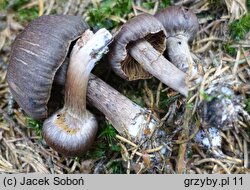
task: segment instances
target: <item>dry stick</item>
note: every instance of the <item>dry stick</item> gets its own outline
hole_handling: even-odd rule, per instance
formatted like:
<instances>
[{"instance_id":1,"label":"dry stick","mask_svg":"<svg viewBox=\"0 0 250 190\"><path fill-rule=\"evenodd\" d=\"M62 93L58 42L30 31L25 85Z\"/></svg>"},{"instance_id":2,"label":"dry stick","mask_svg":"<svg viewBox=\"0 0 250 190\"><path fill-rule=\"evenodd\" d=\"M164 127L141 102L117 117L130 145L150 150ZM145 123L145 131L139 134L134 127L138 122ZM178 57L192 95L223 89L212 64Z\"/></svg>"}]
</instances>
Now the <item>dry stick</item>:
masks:
<instances>
[{"instance_id":1,"label":"dry stick","mask_svg":"<svg viewBox=\"0 0 250 190\"><path fill-rule=\"evenodd\" d=\"M126 143L131 145L132 146L137 148L137 145L130 141L119 135L116 135L116 138Z\"/></svg>"},{"instance_id":2,"label":"dry stick","mask_svg":"<svg viewBox=\"0 0 250 190\"><path fill-rule=\"evenodd\" d=\"M142 39L133 44L129 51L130 55L139 63L140 63L143 68L157 78L163 83L184 95L187 96L188 92L188 90L185 83L186 75L185 73L180 70L165 58L159 52L154 49L150 43L143 39Z\"/></svg>"},{"instance_id":3,"label":"dry stick","mask_svg":"<svg viewBox=\"0 0 250 190\"><path fill-rule=\"evenodd\" d=\"M38 0L39 10L39 14L37 15L42 16L43 15L44 9L44 4L43 0Z\"/></svg>"},{"instance_id":4,"label":"dry stick","mask_svg":"<svg viewBox=\"0 0 250 190\"><path fill-rule=\"evenodd\" d=\"M185 141L184 143L180 144L179 148L179 152L178 154L176 170L178 174L186 173L186 161L187 147L187 143L189 143ZM193 111L191 107L189 107L187 102L186 106L185 105L184 120L182 128L183 128L181 135L179 138L179 140L188 139L189 137L189 123L192 116ZM187 60L189 64L188 74L187 75L189 80L192 72L192 62L191 60ZM188 95L188 99L187 101L188 102L191 103L188 101L193 96L193 92L189 90ZM190 85L189 82L191 81L187 80L184 81L187 83L187 89Z\"/></svg>"},{"instance_id":5,"label":"dry stick","mask_svg":"<svg viewBox=\"0 0 250 190\"><path fill-rule=\"evenodd\" d=\"M243 141L243 145L244 151L243 149L244 155L244 167L247 168L249 167L249 163L248 159L249 161L247 146L247 141L245 140Z\"/></svg>"},{"instance_id":6,"label":"dry stick","mask_svg":"<svg viewBox=\"0 0 250 190\"><path fill-rule=\"evenodd\" d=\"M177 164L176 169L178 174L181 174L185 173L186 169L186 158L187 146L187 142L180 144L179 149L178 157L177 160ZM186 109L184 114L184 118L183 129L181 134L181 138L183 139L187 139L189 136L189 121L191 117L192 111L192 109L187 106L186 105Z\"/></svg>"},{"instance_id":7,"label":"dry stick","mask_svg":"<svg viewBox=\"0 0 250 190\"><path fill-rule=\"evenodd\" d=\"M213 162L221 166L227 174L230 174L230 172L226 166L220 161L216 159L212 158L207 158L200 160L194 163L195 166L208 162Z\"/></svg>"}]
</instances>

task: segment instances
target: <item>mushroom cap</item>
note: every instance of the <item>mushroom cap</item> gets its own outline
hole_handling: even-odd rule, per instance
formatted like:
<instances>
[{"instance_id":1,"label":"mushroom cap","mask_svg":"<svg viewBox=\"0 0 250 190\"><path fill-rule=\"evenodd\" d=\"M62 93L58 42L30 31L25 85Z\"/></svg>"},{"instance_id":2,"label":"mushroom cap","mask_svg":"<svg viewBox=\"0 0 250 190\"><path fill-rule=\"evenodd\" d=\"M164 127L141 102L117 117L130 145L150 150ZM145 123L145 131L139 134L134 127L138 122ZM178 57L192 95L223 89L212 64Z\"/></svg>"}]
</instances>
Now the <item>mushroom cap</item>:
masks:
<instances>
[{"instance_id":1,"label":"mushroom cap","mask_svg":"<svg viewBox=\"0 0 250 190\"><path fill-rule=\"evenodd\" d=\"M184 7L180 6L170 6L158 12L155 16L163 25L164 26L167 33L167 37L179 35L179 34L184 35L191 41L195 36L199 29L199 26L198 19L194 13L190 10Z\"/></svg>"},{"instance_id":2,"label":"mushroom cap","mask_svg":"<svg viewBox=\"0 0 250 190\"><path fill-rule=\"evenodd\" d=\"M45 119L48 115L48 109L47 105L50 98L53 81L57 71L64 61L67 55L71 42L78 38L89 27L80 17L67 15L44 15L30 23L17 37L13 43L7 73L7 81L9 85L11 93L18 104L27 114L36 119Z\"/></svg>"},{"instance_id":3,"label":"mushroom cap","mask_svg":"<svg viewBox=\"0 0 250 190\"><path fill-rule=\"evenodd\" d=\"M166 45L166 36L164 28L160 22L153 16L148 14L142 14L133 18L124 24L118 31L114 37L114 39L110 46L110 50L108 54L108 59L114 72L124 79L131 80L144 79L152 77L151 74L144 70L140 65L129 53L129 49L132 44L138 40L143 39L143 38L151 44L158 52L163 53L165 49Z\"/></svg>"}]
</instances>

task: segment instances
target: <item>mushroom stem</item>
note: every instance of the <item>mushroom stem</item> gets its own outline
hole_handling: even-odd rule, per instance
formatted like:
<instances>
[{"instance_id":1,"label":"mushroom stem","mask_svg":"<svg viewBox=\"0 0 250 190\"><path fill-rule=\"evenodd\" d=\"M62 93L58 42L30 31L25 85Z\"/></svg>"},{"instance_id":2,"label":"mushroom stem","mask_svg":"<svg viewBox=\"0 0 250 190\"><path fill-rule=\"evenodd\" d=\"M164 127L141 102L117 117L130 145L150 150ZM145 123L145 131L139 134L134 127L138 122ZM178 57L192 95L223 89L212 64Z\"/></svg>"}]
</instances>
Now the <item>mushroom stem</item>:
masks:
<instances>
[{"instance_id":1,"label":"mushroom stem","mask_svg":"<svg viewBox=\"0 0 250 190\"><path fill-rule=\"evenodd\" d=\"M188 91L186 84L185 85L186 74L180 70L174 65L162 56L159 52L154 49L150 43L143 39L142 39L133 44L129 51L130 55L139 63L140 63L143 68L157 78L162 82L187 97Z\"/></svg>"},{"instance_id":2,"label":"mushroom stem","mask_svg":"<svg viewBox=\"0 0 250 190\"><path fill-rule=\"evenodd\" d=\"M77 115L83 118L86 114L86 97L87 85L90 72L93 68L95 64L94 62L90 62L91 56L87 51L83 52L81 56L86 57L86 59L82 58L80 62L73 58L77 57L78 52L79 48L74 48L72 51L71 56L70 63L68 67L66 84L65 85L65 96L64 107L71 111L72 114ZM81 38L90 39L92 35L93 37L93 32L89 30L84 33L85 35ZM79 46L80 44L78 40Z\"/></svg>"},{"instance_id":3,"label":"mushroom stem","mask_svg":"<svg viewBox=\"0 0 250 190\"><path fill-rule=\"evenodd\" d=\"M188 38L183 35L178 35L176 36L172 36L167 38L166 51L171 62L178 68L182 71L186 73L189 67L189 63L190 61L192 64L192 59L190 51L188 44Z\"/></svg>"},{"instance_id":4,"label":"mushroom stem","mask_svg":"<svg viewBox=\"0 0 250 190\"><path fill-rule=\"evenodd\" d=\"M159 124L157 120L154 116L150 114L150 112L136 104L120 93L100 79L95 76L91 73L89 80L88 86L87 97L88 102L102 112L112 124L117 131L121 134L128 134L132 137L140 140L147 129L148 129L150 134L154 129Z\"/></svg>"},{"instance_id":5,"label":"mushroom stem","mask_svg":"<svg viewBox=\"0 0 250 190\"><path fill-rule=\"evenodd\" d=\"M91 47L95 44L99 44L98 46L102 46L101 44L106 44L110 39L109 32L108 34L106 30L102 30L102 29L94 34L91 30L86 31L82 37L82 40L76 42L79 47L84 46L86 47L82 48L73 48L70 59L70 63L68 67L66 84L65 85L65 101L64 108L66 108L74 115L78 115L78 117L84 118L86 114L86 97L88 81L89 76L91 71L95 65L95 64L100 58L103 53L103 51L107 51L107 48L101 49L100 53L98 48L97 50L96 47ZM87 40L88 44L84 44Z\"/></svg>"}]
</instances>

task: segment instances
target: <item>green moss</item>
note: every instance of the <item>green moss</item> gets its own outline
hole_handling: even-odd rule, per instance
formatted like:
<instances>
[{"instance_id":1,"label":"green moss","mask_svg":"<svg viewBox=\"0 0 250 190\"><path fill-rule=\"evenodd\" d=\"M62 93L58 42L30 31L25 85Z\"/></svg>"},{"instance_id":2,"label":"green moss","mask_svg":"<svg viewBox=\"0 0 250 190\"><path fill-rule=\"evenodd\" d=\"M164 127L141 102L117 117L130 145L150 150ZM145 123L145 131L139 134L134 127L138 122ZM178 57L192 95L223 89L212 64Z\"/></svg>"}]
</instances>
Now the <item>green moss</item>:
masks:
<instances>
[{"instance_id":1,"label":"green moss","mask_svg":"<svg viewBox=\"0 0 250 190\"><path fill-rule=\"evenodd\" d=\"M21 22L29 22L37 18L38 16L38 8L36 7L31 7L33 8L25 9L18 10L18 20Z\"/></svg>"},{"instance_id":2,"label":"green moss","mask_svg":"<svg viewBox=\"0 0 250 190\"><path fill-rule=\"evenodd\" d=\"M86 156L88 158L94 159L103 157L105 156L106 148L105 144L103 143L96 143L92 146L94 147L90 150L88 152Z\"/></svg>"},{"instance_id":3,"label":"green moss","mask_svg":"<svg viewBox=\"0 0 250 190\"><path fill-rule=\"evenodd\" d=\"M8 4L7 5L7 0L0 0L0 11L5 10L6 9Z\"/></svg>"},{"instance_id":4,"label":"green moss","mask_svg":"<svg viewBox=\"0 0 250 190\"><path fill-rule=\"evenodd\" d=\"M115 152L120 152L120 148L117 144L115 137L117 133L116 131L111 124L106 124L106 126L101 127L99 131L98 132L97 139L92 149L88 152L87 157L90 158L94 159L95 158L99 158L104 156L107 154L111 154Z\"/></svg>"},{"instance_id":5,"label":"green moss","mask_svg":"<svg viewBox=\"0 0 250 190\"><path fill-rule=\"evenodd\" d=\"M247 0L246 3L248 10L249 12L250 10L250 0Z\"/></svg>"},{"instance_id":6,"label":"green moss","mask_svg":"<svg viewBox=\"0 0 250 190\"><path fill-rule=\"evenodd\" d=\"M118 161L114 161L107 167L107 171L108 170L113 174L122 174L126 173L124 168L123 165L122 161L120 160Z\"/></svg>"},{"instance_id":7,"label":"green moss","mask_svg":"<svg viewBox=\"0 0 250 190\"><path fill-rule=\"evenodd\" d=\"M141 6L146 9L149 10L154 8L155 6L156 1L154 0L148 0L143 2L142 2ZM170 0L163 0L159 1L159 9L162 9L167 7L171 5L171 4Z\"/></svg>"},{"instance_id":8,"label":"green moss","mask_svg":"<svg viewBox=\"0 0 250 190\"><path fill-rule=\"evenodd\" d=\"M38 137L39 136L41 139L42 135L42 122L34 119L32 118L27 116L26 119L27 126L28 128L32 128L34 131L35 129L35 131Z\"/></svg>"},{"instance_id":9,"label":"green moss","mask_svg":"<svg viewBox=\"0 0 250 190\"><path fill-rule=\"evenodd\" d=\"M147 0L149 1L146 1L142 3L142 7L149 10L149 9L153 9L155 5L155 2L151 0Z\"/></svg>"},{"instance_id":10,"label":"green moss","mask_svg":"<svg viewBox=\"0 0 250 190\"><path fill-rule=\"evenodd\" d=\"M9 1L8 4L8 8L11 9L15 10L16 11L26 4L31 2L29 1L31 0L11 0L13 1Z\"/></svg>"},{"instance_id":11,"label":"green moss","mask_svg":"<svg viewBox=\"0 0 250 190\"><path fill-rule=\"evenodd\" d=\"M246 105L245 109L250 115L250 99L249 97L246 101Z\"/></svg>"},{"instance_id":12,"label":"green moss","mask_svg":"<svg viewBox=\"0 0 250 190\"><path fill-rule=\"evenodd\" d=\"M104 27L110 30L117 26L120 22L119 17L123 18L125 14L126 15L129 14L132 10L132 1L130 0L119 0L115 1L108 0L104 1L103 1L95 7L90 8L89 13L88 11L89 21L88 19L89 24L92 28L97 29Z\"/></svg>"},{"instance_id":13,"label":"green moss","mask_svg":"<svg viewBox=\"0 0 250 190\"><path fill-rule=\"evenodd\" d=\"M19 22L23 23L24 22L29 22L33 20L38 17L38 13L39 11L37 6L33 6L30 8L25 8L23 7L32 1L30 0L11 0L13 1L0 0L0 10L3 9L13 10L14 11L18 13L16 16L16 20Z\"/></svg>"},{"instance_id":14,"label":"green moss","mask_svg":"<svg viewBox=\"0 0 250 190\"><path fill-rule=\"evenodd\" d=\"M209 0L209 3L211 7L219 7L223 5L223 1L219 0Z\"/></svg>"},{"instance_id":15,"label":"green moss","mask_svg":"<svg viewBox=\"0 0 250 190\"><path fill-rule=\"evenodd\" d=\"M162 109L163 109L167 107L177 99L182 95L177 95L170 97L167 96L167 93L163 92L162 91L160 95L159 108Z\"/></svg>"},{"instance_id":16,"label":"green moss","mask_svg":"<svg viewBox=\"0 0 250 190\"><path fill-rule=\"evenodd\" d=\"M132 101L136 103L136 104L142 106L140 107L145 107L146 105L143 98L143 88L139 85L136 87L134 88L138 90L135 91L132 87L132 89L128 89L128 87L125 92L126 96L127 97Z\"/></svg>"},{"instance_id":17,"label":"green moss","mask_svg":"<svg viewBox=\"0 0 250 190\"><path fill-rule=\"evenodd\" d=\"M232 47L231 46L228 42L227 44L223 44L222 46L223 50L233 57L235 57L237 53L237 52L236 48Z\"/></svg>"},{"instance_id":18,"label":"green moss","mask_svg":"<svg viewBox=\"0 0 250 190\"><path fill-rule=\"evenodd\" d=\"M229 25L229 31L230 35L233 39L238 40L244 39L245 35L250 31L250 13L248 13L248 14L244 16L239 20L237 20L233 22Z\"/></svg>"},{"instance_id":19,"label":"green moss","mask_svg":"<svg viewBox=\"0 0 250 190\"><path fill-rule=\"evenodd\" d=\"M205 92L204 91L200 91L200 94L204 100L204 101L209 102L213 100L214 96L209 95Z\"/></svg>"},{"instance_id":20,"label":"green moss","mask_svg":"<svg viewBox=\"0 0 250 190\"><path fill-rule=\"evenodd\" d=\"M160 3L159 7L161 8L164 8L170 6L171 5L171 1L169 0L164 0L160 1Z\"/></svg>"},{"instance_id":21,"label":"green moss","mask_svg":"<svg viewBox=\"0 0 250 190\"><path fill-rule=\"evenodd\" d=\"M102 138L106 140L109 144L112 144L114 139L116 135L116 132L114 128L111 124L107 124L106 127L103 127L99 135L98 134L98 138Z\"/></svg>"}]
</instances>

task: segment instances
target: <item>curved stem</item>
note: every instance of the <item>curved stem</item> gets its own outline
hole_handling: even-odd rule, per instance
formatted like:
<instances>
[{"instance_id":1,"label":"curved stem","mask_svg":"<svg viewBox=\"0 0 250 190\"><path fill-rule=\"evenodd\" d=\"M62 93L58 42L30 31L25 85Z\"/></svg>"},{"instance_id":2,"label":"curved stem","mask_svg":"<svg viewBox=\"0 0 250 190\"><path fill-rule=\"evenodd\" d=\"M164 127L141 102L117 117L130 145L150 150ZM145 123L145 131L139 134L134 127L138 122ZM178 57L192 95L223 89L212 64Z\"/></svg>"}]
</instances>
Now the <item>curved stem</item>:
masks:
<instances>
[{"instance_id":1,"label":"curved stem","mask_svg":"<svg viewBox=\"0 0 250 190\"><path fill-rule=\"evenodd\" d=\"M68 109L73 115L77 115L81 117L84 117L86 113L86 97L87 85L90 72L93 68L94 67L94 63L93 62L89 62L90 58L89 59L90 55L88 51L86 51L86 47L82 47L93 35L92 31L87 30L77 42L74 47L71 54L70 61L68 68L65 87L65 97L64 108Z\"/></svg>"},{"instance_id":2,"label":"curved stem","mask_svg":"<svg viewBox=\"0 0 250 190\"><path fill-rule=\"evenodd\" d=\"M103 54L107 51L107 46L110 42L113 36L105 29L101 29L94 34L88 29L76 43L71 53L69 67L68 65L67 77L65 87L65 101L64 108L69 110L72 115L83 118L86 114L86 97L88 81L90 73L94 66L97 61L99 61Z\"/></svg>"},{"instance_id":3,"label":"curved stem","mask_svg":"<svg viewBox=\"0 0 250 190\"><path fill-rule=\"evenodd\" d=\"M154 49L150 43L143 39L142 39L133 44L129 51L130 55L147 71L157 78L162 82L185 96L187 96L187 88L185 83L186 79L186 74L179 69L174 65L162 56L159 52Z\"/></svg>"}]
</instances>

